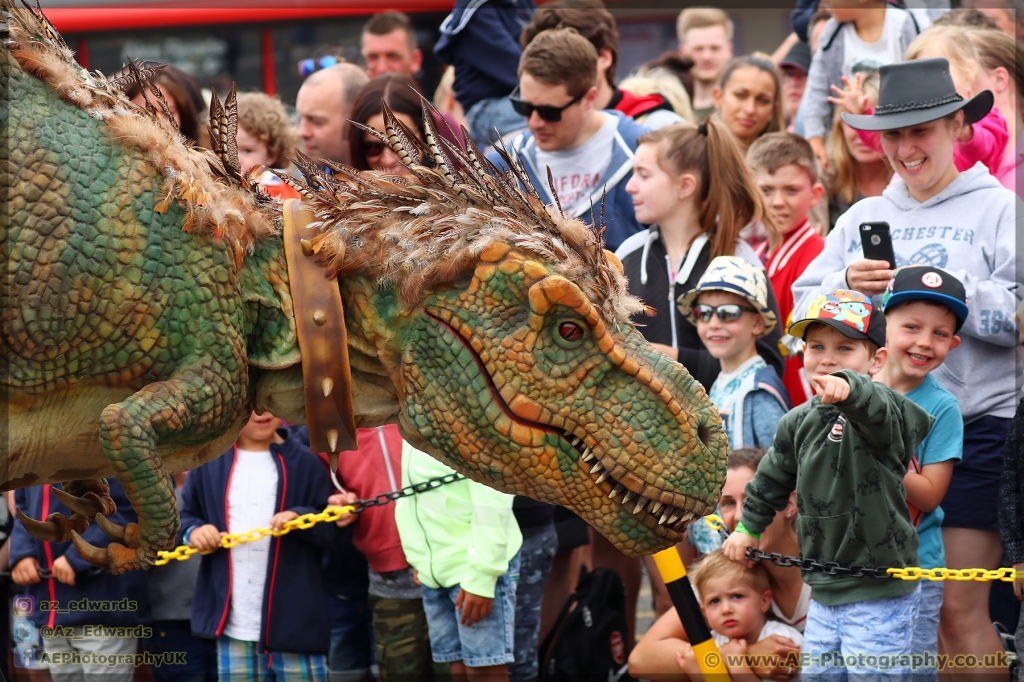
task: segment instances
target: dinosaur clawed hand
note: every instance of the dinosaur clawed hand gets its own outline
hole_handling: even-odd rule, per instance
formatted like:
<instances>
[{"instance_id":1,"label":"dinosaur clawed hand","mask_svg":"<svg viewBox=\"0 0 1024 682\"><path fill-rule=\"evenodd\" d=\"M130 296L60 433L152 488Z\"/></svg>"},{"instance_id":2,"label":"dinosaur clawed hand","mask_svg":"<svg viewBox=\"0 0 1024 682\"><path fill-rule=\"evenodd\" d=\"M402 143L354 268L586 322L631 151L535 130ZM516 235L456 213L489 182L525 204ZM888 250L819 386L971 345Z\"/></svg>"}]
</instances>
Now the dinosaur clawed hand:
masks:
<instances>
[{"instance_id":1,"label":"dinosaur clawed hand","mask_svg":"<svg viewBox=\"0 0 1024 682\"><path fill-rule=\"evenodd\" d=\"M145 569L152 565L157 554L141 547L135 548L129 548L117 542L112 542L105 548L96 547L85 540L76 532L71 531L71 540L83 559L97 566L108 569L114 575L120 574L130 570ZM129 524L129 531L137 524ZM112 526L120 528L117 524L108 523ZM137 526L136 528L136 543L137 541Z\"/></svg>"},{"instance_id":2,"label":"dinosaur clawed hand","mask_svg":"<svg viewBox=\"0 0 1024 682\"><path fill-rule=\"evenodd\" d=\"M73 534L85 532L89 525L88 517L80 513L73 513L70 519L58 512L52 513L43 521L33 519L24 514L20 509L15 509L18 517L23 526L32 537L45 542L66 542L71 539Z\"/></svg>"},{"instance_id":3,"label":"dinosaur clawed hand","mask_svg":"<svg viewBox=\"0 0 1024 682\"><path fill-rule=\"evenodd\" d=\"M116 504L108 494L100 495L94 492L87 492L80 497L75 496L51 485L51 491L57 499L69 509L90 518L94 518L98 514L103 514L110 517L117 512Z\"/></svg>"},{"instance_id":4,"label":"dinosaur clawed hand","mask_svg":"<svg viewBox=\"0 0 1024 682\"><path fill-rule=\"evenodd\" d=\"M22 524L31 536L42 541L59 543L73 541L82 557L93 564L110 570L115 574L138 568L145 568L152 564L156 553L141 549L139 524L129 523L126 527L111 521L107 518L117 512L116 505L108 495L90 491L79 497L52 486L51 491L60 502L73 512L70 519L58 512L51 513L44 521L33 520L18 509L17 514ZM98 548L86 541L81 536L89 526L91 517L107 536L116 541L109 544L107 548Z\"/></svg>"}]
</instances>

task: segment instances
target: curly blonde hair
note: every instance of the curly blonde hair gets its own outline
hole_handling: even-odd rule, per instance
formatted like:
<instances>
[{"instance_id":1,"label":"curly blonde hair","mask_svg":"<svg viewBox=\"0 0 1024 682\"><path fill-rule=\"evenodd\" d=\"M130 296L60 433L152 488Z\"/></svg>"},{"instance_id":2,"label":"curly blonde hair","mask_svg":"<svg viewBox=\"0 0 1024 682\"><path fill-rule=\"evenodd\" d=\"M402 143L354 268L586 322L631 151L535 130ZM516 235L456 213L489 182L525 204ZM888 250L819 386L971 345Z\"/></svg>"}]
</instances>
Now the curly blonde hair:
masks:
<instances>
[{"instance_id":1,"label":"curly blonde hair","mask_svg":"<svg viewBox=\"0 0 1024 682\"><path fill-rule=\"evenodd\" d=\"M272 160L269 165L274 168L285 168L290 165L289 157L294 156L297 145L297 135L289 121L286 109L279 99L262 93L242 93L237 96L238 116L238 126L265 144Z\"/></svg>"}]
</instances>

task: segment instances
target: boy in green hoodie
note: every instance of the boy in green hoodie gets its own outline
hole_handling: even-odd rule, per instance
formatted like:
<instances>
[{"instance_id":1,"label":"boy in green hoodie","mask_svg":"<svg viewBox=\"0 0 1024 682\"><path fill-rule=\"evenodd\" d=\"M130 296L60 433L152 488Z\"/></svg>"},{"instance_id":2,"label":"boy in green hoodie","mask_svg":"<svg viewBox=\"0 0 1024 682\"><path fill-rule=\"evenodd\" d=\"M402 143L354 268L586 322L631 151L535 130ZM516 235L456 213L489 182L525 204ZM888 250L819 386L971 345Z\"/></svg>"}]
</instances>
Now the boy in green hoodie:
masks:
<instances>
[{"instance_id":1,"label":"boy in green hoodie","mask_svg":"<svg viewBox=\"0 0 1024 682\"><path fill-rule=\"evenodd\" d=\"M436 663L449 663L456 682L467 679L471 667L473 679L499 682L508 680L507 663L513 663L515 592L519 569L518 553L522 543L522 535L512 510L514 496L498 492L479 483L465 479L397 500L395 515L403 550L421 583L433 659ZM455 472L442 463L404 442L402 458L403 487Z\"/></svg>"},{"instance_id":2,"label":"boy in green hoodie","mask_svg":"<svg viewBox=\"0 0 1024 682\"><path fill-rule=\"evenodd\" d=\"M870 378L886 364L885 317L859 292L836 290L818 298L810 306L806 318L792 324L787 333L805 340L804 367L817 396L788 413L780 422L772 449L761 462L753 480L747 485L742 519L722 549L731 560L746 562L746 549L757 547L760 534L788 502L790 493L796 489L798 510L797 533L803 558L849 566L904 567L917 565L918 536L910 519L903 479L916 448L930 429L932 418L912 401ZM916 582L804 571L804 580L813 588L802 650L807 656L801 679L829 678L832 673L874 677L906 675L920 587Z\"/></svg>"}]
</instances>

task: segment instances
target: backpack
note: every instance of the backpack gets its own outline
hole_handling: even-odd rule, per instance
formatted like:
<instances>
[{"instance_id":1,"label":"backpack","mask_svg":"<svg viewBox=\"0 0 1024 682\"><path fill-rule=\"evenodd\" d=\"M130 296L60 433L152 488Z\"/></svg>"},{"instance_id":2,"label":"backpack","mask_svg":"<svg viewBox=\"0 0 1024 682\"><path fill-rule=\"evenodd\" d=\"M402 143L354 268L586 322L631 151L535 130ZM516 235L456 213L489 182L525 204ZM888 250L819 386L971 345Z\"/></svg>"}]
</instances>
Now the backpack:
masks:
<instances>
[{"instance_id":1,"label":"backpack","mask_svg":"<svg viewBox=\"0 0 1024 682\"><path fill-rule=\"evenodd\" d=\"M626 639L625 591L621 578L613 569L599 568L587 573L583 567L577 590L568 600L539 650L539 682L630 682L627 660L629 649Z\"/></svg>"}]
</instances>

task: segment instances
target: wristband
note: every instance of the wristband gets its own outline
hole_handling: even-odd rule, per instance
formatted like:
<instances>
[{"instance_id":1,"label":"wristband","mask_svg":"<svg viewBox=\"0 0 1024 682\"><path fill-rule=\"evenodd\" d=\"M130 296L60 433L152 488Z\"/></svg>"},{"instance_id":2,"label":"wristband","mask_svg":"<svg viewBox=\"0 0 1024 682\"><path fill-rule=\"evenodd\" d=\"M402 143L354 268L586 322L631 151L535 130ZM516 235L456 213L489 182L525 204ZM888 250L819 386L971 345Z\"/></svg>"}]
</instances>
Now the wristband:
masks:
<instances>
[{"instance_id":1,"label":"wristband","mask_svg":"<svg viewBox=\"0 0 1024 682\"><path fill-rule=\"evenodd\" d=\"M735 528L735 532L739 532L750 536L756 539L760 538L761 534L752 532L745 527L742 522L738 522Z\"/></svg>"},{"instance_id":2,"label":"wristband","mask_svg":"<svg viewBox=\"0 0 1024 682\"><path fill-rule=\"evenodd\" d=\"M182 544L189 545L189 539L191 532L197 527L194 525L187 528L183 534L182 539Z\"/></svg>"}]
</instances>

